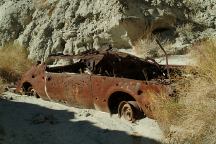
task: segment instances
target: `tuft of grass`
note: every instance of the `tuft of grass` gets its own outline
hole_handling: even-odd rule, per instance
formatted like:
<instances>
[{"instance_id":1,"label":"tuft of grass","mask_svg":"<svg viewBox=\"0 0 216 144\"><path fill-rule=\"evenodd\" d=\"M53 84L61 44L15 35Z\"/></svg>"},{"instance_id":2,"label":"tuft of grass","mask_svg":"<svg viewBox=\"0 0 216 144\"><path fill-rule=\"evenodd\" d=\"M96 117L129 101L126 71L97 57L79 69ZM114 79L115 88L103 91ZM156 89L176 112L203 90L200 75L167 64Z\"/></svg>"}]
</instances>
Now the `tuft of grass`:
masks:
<instances>
[{"instance_id":1,"label":"tuft of grass","mask_svg":"<svg viewBox=\"0 0 216 144\"><path fill-rule=\"evenodd\" d=\"M194 27L192 23L187 23L185 24L184 24L180 26L177 27L176 31L179 33L184 33L185 34L189 32L191 33L192 32Z\"/></svg>"},{"instance_id":2,"label":"tuft of grass","mask_svg":"<svg viewBox=\"0 0 216 144\"><path fill-rule=\"evenodd\" d=\"M0 77L0 94L4 92L4 84L2 79Z\"/></svg>"},{"instance_id":3,"label":"tuft of grass","mask_svg":"<svg viewBox=\"0 0 216 144\"><path fill-rule=\"evenodd\" d=\"M191 23L188 23L184 24L180 26L179 25L176 29L176 32L181 35L183 35L189 39L193 39L194 31L193 33L194 25Z\"/></svg>"},{"instance_id":4,"label":"tuft of grass","mask_svg":"<svg viewBox=\"0 0 216 144\"><path fill-rule=\"evenodd\" d=\"M197 62L198 69L200 76L209 80L210 80L211 83L216 84L216 66L215 68L216 60L216 39L206 39L206 40L199 42L194 46L194 56Z\"/></svg>"},{"instance_id":5,"label":"tuft of grass","mask_svg":"<svg viewBox=\"0 0 216 144\"><path fill-rule=\"evenodd\" d=\"M193 46L193 50L194 58L197 62L197 66L192 69L195 71L195 74L184 78L182 83L178 84L176 88L179 92L177 94L177 100L164 100L163 95L158 96L155 101L156 109L155 115L156 115L160 124L165 133L167 139L166 140L167 143L205 143L212 144L216 143L216 86L216 43L215 39L208 39L203 41L202 41Z\"/></svg>"},{"instance_id":6,"label":"tuft of grass","mask_svg":"<svg viewBox=\"0 0 216 144\"><path fill-rule=\"evenodd\" d=\"M146 38L145 39L141 39L137 41L134 45L134 50L137 55L137 56L142 57L156 57L158 56L158 52L159 48L155 40L154 39Z\"/></svg>"},{"instance_id":7,"label":"tuft of grass","mask_svg":"<svg viewBox=\"0 0 216 144\"><path fill-rule=\"evenodd\" d=\"M155 37L156 38L148 37L147 38L143 38L134 43L134 48L133 46L134 51L138 57L144 57L142 58L151 57L158 57L165 56L164 52L161 49L157 43L155 39L157 38ZM163 47L168 54L176 54L177 52L178 51L174 49L171 42L168 40L166 40L162 42Z\"/></svg>"},{"instance_id":8,"label":"tuft of grass","mask_svg":"<svg viewBox=\"0 0 216 144\"><path fill-rule=\"evenodd\" d=\"M27 50L19 45L18 44L8 43L10 44L6 44L4 47L0 48L0 79L5 83L14 83L20 78L22 74L26 71L32 66L32 62L27 58L28 54Z\"/></svg>"},{"instance_id":9,"label":"tuft of grass","mask_svg":"<svg viewBox=\"0 0 216 144\"><path fill-rule=\"evenodd\" d=\"M162 93L153 93L151 92L149 93L151 101L151 108L153 111L153 115L156 120L157 118L158 123L160 127L163 131L165 135L169 135L170 130L170 126L176 123L176 121L181 121L177 118L184 116L181 114L183 113L182 111L184 106L179 103L178 102L175 98L169 97L167 92L163 91L160 92Z\"/></svg>"}]
</instances>

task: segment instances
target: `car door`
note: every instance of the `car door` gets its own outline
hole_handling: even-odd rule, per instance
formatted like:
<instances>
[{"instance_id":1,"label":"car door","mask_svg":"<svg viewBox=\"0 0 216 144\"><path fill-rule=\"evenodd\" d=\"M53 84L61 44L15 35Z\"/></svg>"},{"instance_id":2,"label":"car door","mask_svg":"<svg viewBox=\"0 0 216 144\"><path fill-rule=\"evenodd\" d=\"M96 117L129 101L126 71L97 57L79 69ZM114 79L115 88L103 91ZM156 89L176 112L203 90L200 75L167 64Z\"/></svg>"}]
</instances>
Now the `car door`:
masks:
<instances>
[{"instance_id":1,"label":"car door","mask_svg":"<svg viewBox=\"0 0 216 144\"><path fill-rule=\"evenodd\" d=\"M91 90L90 75L84 74L61 73L47 73L46 76L46 85L45 90L47 94L47 95L50 99L68 104L72 106L78 107L89 108L93 108L93 104L92 99Z\"/></svg>"}]
</instances>

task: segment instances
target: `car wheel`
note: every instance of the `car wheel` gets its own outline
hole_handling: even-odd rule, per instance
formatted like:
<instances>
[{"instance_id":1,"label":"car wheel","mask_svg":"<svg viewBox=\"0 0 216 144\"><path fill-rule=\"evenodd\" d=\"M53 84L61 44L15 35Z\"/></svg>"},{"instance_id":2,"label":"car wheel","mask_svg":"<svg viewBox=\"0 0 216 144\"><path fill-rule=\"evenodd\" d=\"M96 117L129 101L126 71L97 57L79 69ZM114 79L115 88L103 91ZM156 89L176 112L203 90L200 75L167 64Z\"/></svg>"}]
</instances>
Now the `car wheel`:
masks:
<instances>
[{"instance_id":1,"label":"car wheel","mask_svg":"<svg viewBox=\"0 0 216 144\"><path fill-rule=\"evenodd\" d=\"M39 96L35 90L31 87L29 87L26 89L23 88L23 94L29 96L33 96L37 98L39 98Z\"/></svg>"},{"instance_id":2,"label":"car wheel","mask_svg":"<svg viewBox=\"0 0 216 144\"><path fill-rule=\"evenodd\" d=\"M119 104L118 109L118 115L121 119L122 116L124 119L133 123L134 122L141 117L141 114L143 117L143 114L139 108L136 102L137 101L123 101Z\"/></svg>"}]
</instances>

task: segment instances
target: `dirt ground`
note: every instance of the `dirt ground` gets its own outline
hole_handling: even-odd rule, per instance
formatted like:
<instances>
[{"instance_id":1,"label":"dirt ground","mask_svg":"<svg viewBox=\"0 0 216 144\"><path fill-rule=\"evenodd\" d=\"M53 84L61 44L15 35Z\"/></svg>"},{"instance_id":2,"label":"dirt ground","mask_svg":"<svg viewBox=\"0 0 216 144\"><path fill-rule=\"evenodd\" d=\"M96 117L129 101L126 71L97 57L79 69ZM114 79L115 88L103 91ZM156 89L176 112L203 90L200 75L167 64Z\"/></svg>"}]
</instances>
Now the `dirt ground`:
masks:
<instances>
[{"instance_id":1,"label":"dirt ground","mask_svg":"<svg viewBox=\"0 0 216 144\"><path fill-rule=\"evenodd\" d=\"M162 137L162 133L157 123L153 120L146 118L140 120L135 123L131 123L117 117L117 115L110 116L110 114L94 110L73 108L53 102L46 101L32 97L22 96L7 92L0 97L0 144L159 144Z\"/></svg>"}]
</instances>

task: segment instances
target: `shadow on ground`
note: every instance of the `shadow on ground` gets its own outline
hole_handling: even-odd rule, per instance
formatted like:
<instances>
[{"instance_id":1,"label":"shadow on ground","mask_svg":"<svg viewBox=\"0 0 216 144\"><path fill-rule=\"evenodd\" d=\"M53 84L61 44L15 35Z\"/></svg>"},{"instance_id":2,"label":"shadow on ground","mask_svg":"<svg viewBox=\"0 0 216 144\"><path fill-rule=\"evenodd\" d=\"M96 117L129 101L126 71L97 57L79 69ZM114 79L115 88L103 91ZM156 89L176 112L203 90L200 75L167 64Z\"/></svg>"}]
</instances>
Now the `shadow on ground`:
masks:
<instances>
[{"instance_id":1,"label":"shadow on ground","mask_svg":"<svg viewBox=\"0 0 216 144\"><path fill-rule=\"evenodd\" d=\"M130 135L125 132L121 131L102 129L93 125L95 124L88 121L79 121L74 119L74 113L64 110L54 110L43 107L36 105L11 101L0 99L0 144L149 144L160 144L157 141L147 138L139 136Z\"/></svg>"}]
</instances>

